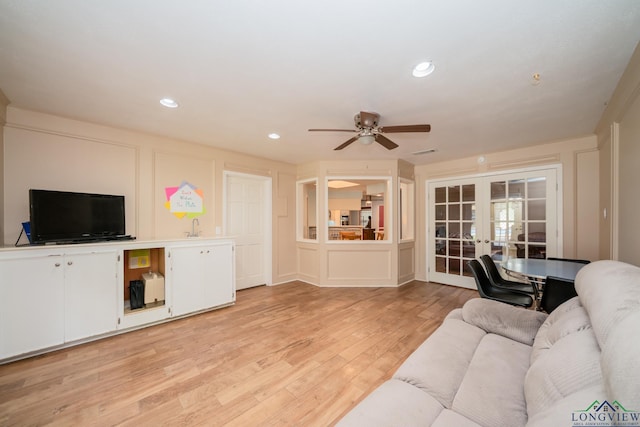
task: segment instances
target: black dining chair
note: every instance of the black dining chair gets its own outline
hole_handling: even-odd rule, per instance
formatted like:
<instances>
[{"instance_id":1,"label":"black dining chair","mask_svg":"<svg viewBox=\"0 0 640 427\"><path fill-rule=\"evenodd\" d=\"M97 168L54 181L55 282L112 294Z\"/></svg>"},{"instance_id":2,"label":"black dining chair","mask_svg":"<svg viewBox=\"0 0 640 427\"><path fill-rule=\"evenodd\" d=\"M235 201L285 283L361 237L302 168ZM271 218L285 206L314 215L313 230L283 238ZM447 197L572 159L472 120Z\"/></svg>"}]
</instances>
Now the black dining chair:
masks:
<instances>
[{"instance_id":1,"label":"black dining chair","mask_svg":"<svg viewBox=\"0 0 640 427\"><path fill-rule=\"evenodd\" d=\"M587 260L577 259L561 258L555 257L548 257L547 260L561 261L579 263L584 264L588 264L592 261Z\"/></svg>"},{"instance_id":2,"label":"black dining chair","mask_svg":"<svg viewBox=\"0 0 640 427\"><path fill-rule=\"evenodd\" d=\"M485 266L489 279L495 287L522 292L537 297L537 291L536 287L529 283L525 283L508 280L502 277L492 258L486 254L479 257Z\"/></svg>"},{"instance_id":3,"label":"black dining chair","mask_svg":"<svg viewBox=\"0 0 640 427\"><path fill-rule=\"evenodd\" d=\"M516 306L525 307L531 307L534 301L532 297L525 293L510 290L493 286L480 262L475 259L468 261L467 265L471 271L475 279L478 291L481 297L497 301Z\"/></svg>"},{"instance_id":4,"label":"black dining chair","mask_svg":"<svg viewBox=\"0 0 640 427\"><path fill-rule=\"evenodd\" d=\"M563 303L576 296L577 296L575 285L573 281L556 277L548 276L545 281L545 288L540 301L540 306L543 311L550 313Z\"/></svg>"}]
</instances>

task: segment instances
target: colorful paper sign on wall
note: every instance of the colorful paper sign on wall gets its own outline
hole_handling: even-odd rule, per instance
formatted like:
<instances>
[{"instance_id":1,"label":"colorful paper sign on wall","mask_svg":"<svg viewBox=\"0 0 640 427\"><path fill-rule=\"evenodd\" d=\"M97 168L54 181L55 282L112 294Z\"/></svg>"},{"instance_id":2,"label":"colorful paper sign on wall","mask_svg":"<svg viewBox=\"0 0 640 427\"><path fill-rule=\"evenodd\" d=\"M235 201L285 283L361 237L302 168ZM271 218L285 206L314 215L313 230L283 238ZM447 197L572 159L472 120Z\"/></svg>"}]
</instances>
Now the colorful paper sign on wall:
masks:
<instances>
[{"instance_id":1,"label":"colorful paper sign on wall","mask_svg":"<svg viewBox=\"0 0 640 427\"><path fill-rule=\"evenodd\" d=\"M181 218L185 216L192 218L204 214L203 191L185 181L180 186L174 187L166 187L165 190L166 198L165 207L178 218Z\"/></svg>"}]
</instances>

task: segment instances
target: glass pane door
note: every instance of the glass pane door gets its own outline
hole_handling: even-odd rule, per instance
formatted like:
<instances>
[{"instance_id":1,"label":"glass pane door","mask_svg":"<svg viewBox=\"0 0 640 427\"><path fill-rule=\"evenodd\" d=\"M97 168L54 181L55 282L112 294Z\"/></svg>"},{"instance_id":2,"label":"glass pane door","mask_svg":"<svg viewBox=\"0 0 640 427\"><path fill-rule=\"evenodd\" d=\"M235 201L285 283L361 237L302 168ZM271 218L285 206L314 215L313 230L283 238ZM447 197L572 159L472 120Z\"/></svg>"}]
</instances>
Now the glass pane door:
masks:
<instances>
[{"instance_id":1,"label":"glass pane door","mask_svg":"<svg viewBox=\"0 0 640 427\"><path fill-rule=\"evenodd\" d=\"M431 239L432 255L429 262L433 280L468 287L471 274L465 267L467 261L476 257L476 236L477 232L476 203L476 183L457 180L438 184L430 187L431 215L434 220L432 227L434 239Z\"/></svg>"},{"instance_id":2,"label":"glass pane door","mask_svg":"<svg viewBox=\"0 0 640 427\"><path fill-rule=\"evenodd\" d=\"M555 255L561 249L557 247L557 203L556 178L557 170L553 168L463 179L432 182L428 184L428 226L429 234L427 243L428 277L431 281L476 289L475 281L466 267L467 261L488 253L495 261L502 261L509 257L532 258L544 258Z\"/></svg>"},{"instance_id":3,"label":"glass pane door","mask_svg":"<svg viewBox=\"0 0 640 427\"><path fill-rule=\"evenodd\" d=\"M497 261L504 261L507 257L528 258L546 258L549 254L549 250L556 254L556 211L555 170L540 171L491 177L487 183L489 194L489 229L491 244L491 257ZM555 232L548 233L548 229Z\"/></svg>"}]
</instances>

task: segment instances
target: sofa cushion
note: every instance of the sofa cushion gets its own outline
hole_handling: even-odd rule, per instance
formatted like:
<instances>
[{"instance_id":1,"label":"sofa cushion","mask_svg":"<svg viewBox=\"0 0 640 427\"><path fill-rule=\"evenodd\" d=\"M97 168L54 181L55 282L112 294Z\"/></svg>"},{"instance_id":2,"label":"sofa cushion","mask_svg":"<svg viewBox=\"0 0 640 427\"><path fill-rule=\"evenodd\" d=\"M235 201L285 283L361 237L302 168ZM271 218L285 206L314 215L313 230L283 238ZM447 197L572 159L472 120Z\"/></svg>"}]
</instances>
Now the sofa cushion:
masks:
<instances>
[{"instance_id":1,"label":"sofa cushion","mask_svg":"<svg viewBox=\"0 0 640 427\"><path fill-rule=\"evenodd\" d=\"M597 384L578 391L556 401L551 405L543 409L530 417L526 427L542 427L575 426L587 424L573 421L579 419L579 415L578 411L583 411L598 398L605 395L603 384ZM593 423L588 425L603 425L592 422Z\"/></svg>"},{"instance_id":2,"label":"sofa cushion","mask_svg":"<svg viewBox=\"0 0 640 427\"><path fill-rule=\"evenodd\" d=\"M483 427L478 424L459 414L453 411L445 408L434 422L431 427Z\"/></svg>"},{"instance_id":3,"label":"sofa cushion","mask_svg":"<svg viewBox=\"0 0 640 427\"><path fill-rule=\"evenodd\" d=\"M479 342L486 333L482 330L463 321L453 318L447 318L439 328L409 356L396 372L393 377L413 385L430 394L446 408L450 408L456 393Z\"/></svg>"},{"instance_id":4,"label":"sofa cushion","mask_svg":"<svg viewBox=\"0 0 640 427\"><path fill-rule=\"evenodd\" d=\"M431 426L444 408L433 397L416 387L399 380L391 379L376 389L343 418L336 426L342 427L383 426Z\"/></svg>"},{"instance_id":5,"label":"sofa cushion","mask_svg":"<svg viewBox=\"0 0 640 427\"><path fill-rule=\"evenodd\" d=\"M583 267L576 278L576 291L591 320L595 334L602 351L602 369L605 377L608 396L609 400L616 400L627 405L631 402L635 405L640 404L640 372L637 368L640 357L640 344L637 338L640 334L640 268L635 266L614 261L598 261Z\"/></svg>"},{"instance_id":6,"label":"sofa cushion","mask_svg":"<svg viewBox=\"0 0 640 427\"><path fill-rule=\"evenodd\" d=\"M539 356L547 351L560 339L569 334L585 329L591 329L591 325L590 320L586 311L582 306L578 298L574 298L561 305L551 313L539 329L534 341L531 359L532 366Z\"/></svg>"},{"instance_id":7,"label":"sofa cushion","mask_svg":"<svg viewBox=\"0 0 640 427\"><path fill-rule=\"evenodd\" d=\"M494 333L517 341L524 344L531 345L538 330L543 323L547 319L547 314L531 310L526 310L496 301L485 299L475 298L464 304L462 311L462 316L465 322L469 323L478 327L489 333Z\"/></svg>"},{"instance_id":8,"label":"sofa cushion","mask_svg":"<svg viewBox=\"0 0 640 427\"><path fill-rule=\"evenodd\" d=\"M527 420L527 414L523 389L525 377L529 364L531 347L500 335L492 334L487 334L480 342L473 357L453 402L451 409L458 413L483 426L490 427L496 427L503 426L507 427L524 426Z\"/></svg>"},{"instance_id":9,"label":"sofa cushion","mask_svg":"<svg viewBox=\"0 0 640 427\"><path fill-rule=\"evenodd\" d=\"M546 351L540 354L530 368L525 381L524 390L526 398L528 415L531 417L551 406L561 399L580 390L603 382L600 365L600 350L594 334L592 328L586 328L569 333L558 340ZM596 399L595 395L592 400Z\"/></svg>"},{"instance_id":10,"label":"sofa cushion","mask_svg":"<svg viewBox=\"0 0 640 427\"><path fill-rule=\"evenodd\" d=\"M640 267L609 260L594 262L583 267L578 273L576 280L576 289L582 304L586 309L594 327L595 333L601 348L606 347L609 334L624 318L640 309Z\"/></svg>"},{"instance_id":11,"label":"sofa cushion","mask_svg":"<svg viewBox=\"0 0 640 427\"><path fill-rule=\"evenodd\" d=\"M618 323L616 328L610 333L607 345L602 351L601 364L609 401L617 401L628 406L633 405L630 409L640 412L640 372L638 368L640 361L640 311L636 311L626 317Z\"/></svg>"}]
</instances>

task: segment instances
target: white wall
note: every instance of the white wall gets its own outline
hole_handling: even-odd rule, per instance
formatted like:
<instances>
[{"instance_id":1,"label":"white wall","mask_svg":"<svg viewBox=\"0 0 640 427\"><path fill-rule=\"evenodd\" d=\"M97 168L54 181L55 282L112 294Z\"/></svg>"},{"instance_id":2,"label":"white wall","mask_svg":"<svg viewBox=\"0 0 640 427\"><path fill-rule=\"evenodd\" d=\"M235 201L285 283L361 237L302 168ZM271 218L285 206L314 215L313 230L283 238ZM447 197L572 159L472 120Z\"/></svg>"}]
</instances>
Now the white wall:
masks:
<instances>
[{"instance_id":1,"label":"white wall","mask_svg":"<svg viewBox=\"0 0 640 427\"><path fill-rule=\"evenodd\" d=\"M13 245L20 231L20 224L29 218L28 201L28 188L37 188L93 192L125 195L126 204L127 232L140 239L181 238L191 229L191 219L178 218L166 209L164 189L169 186L177 186L186 181L204 190L205 214L199 217L201 233L206 237L215 237L215 229L223 226L222 174L226 170L272 177L273 284L294 280L297 276L295 241L295 166L225 151L212 147L68 119L9 106L7 110L7 122L4 128L4 161L0 163L5 179L3 189L4 245Z\"/></svg>"},{"instance_id":2,"label":"white wall","mask_svg":"<svg viewBox=\"0 0 640 427\"><path fill-rule=\"evenodd\" d=\"M639 225L640 211L640 190L638 186L640 182L640 96L634 102L620 122L619 131L618 190L618 259L625 262L640 266L640 229Z\"/></svg>"},{"instance_id":3,"label":"white wall","mask_svg":"<svg viewBox=\"0 0 640 427\"><path fill-rule=\"evenodd\" d=\"M6 121L7 109L9 102L4 94L0 89L0 244L5 240L4 216L4 175L2 166L4 163L4 126Z\"/></svg>"},{"instance_id":4,"label":"white wall","mask_svg":"<svg viewBox=\"0 0 640 427\"><path fill-rule=\"evenodd\" d=\"M484 154L485 159L484 163L478 163L477 157L464 158L453 161L422 165L415 168L416 180L417 210L416 278L423 280L427 279L426 246L426 193L425 182L430 179L441 178L451 178L503 171L542 165L562 164L562 188L563 200L562 209L563 253L559 255L569 258L578 258L578 248L583 246L590 248L598 247L599 238L597 216L598 208L598 186L592 187L591 181L587 182L589 188L584 191L577 191L579 185L586 182L581 178L588 174L597 175L596 170L592 170L592 162L578 161L579 157L585 153L596 152L597 142L595 135L591 136L541 144L519 149ZM587 229L593 232L578 232L577 217L582 214L578 209L590 212L589 216L583 217L580 222L580 230ZM597 251L589 251L590 259L597 259Z\"/></svg>"},{"instance_id":5,"label":"white wall","mask_svg":"<svg viewBox=\"0 0 640 427\"><path fill-rule=\"evenodd\" d=\"M637 225L640 208L640 193L637 186L640 181L640 42L618 84L596 129L600 152L599 163L602 194L599 213L599 230L601 238L600 254L640 266L640 229Z\"/></svg>"}]
</instances>

